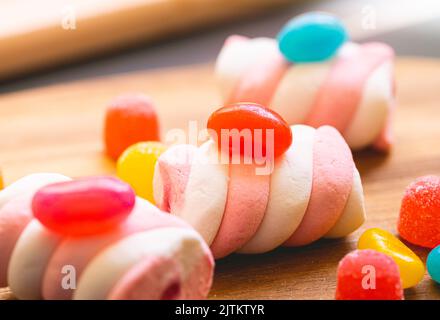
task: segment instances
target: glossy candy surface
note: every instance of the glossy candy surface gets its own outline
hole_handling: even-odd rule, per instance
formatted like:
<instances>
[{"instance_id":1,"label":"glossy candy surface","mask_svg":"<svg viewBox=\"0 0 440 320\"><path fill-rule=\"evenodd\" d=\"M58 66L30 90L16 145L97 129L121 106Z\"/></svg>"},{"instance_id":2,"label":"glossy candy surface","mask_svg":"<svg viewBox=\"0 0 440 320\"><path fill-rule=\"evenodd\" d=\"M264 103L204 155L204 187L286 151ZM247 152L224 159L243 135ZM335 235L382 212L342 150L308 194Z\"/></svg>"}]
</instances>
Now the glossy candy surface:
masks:
<instances>
[{"instance_id":1,"label":"glossy candy surface","mask_svg":"<svg viewBox=\"0 0 440 320\"><path fill-rule=\"evenodd\" d=\"M148 97L138 94L132 94L130 95L123 95L116 98L110 103L106 113L104 133L104 139L106 151L109 156L115 160L121 155L124 150L135 143L143 141L159 141L159 125L157 115L152 102Z\"/></svg>"},{"instance_id":2,"label":"glossy candy surface","mask_svg":"<svg viewBox=\"0 0 440 320\"><path fill-rule=\"evenodd\" d=\"M237 148L239 148L240 154L248 156L263 156L272 155L276 157L282 154L288 149L292 142L292 134L289 126L280 115L273 111L258 104L248 103L236 103L220 108L211 115L208 121L207 127L215 132L217 136L212 138L218 141L218 145L220 150L224 151L222 147L222 130L231 130L235 129L242 133L246 138L245 132L249 132L252 138L252 155L247 152L245 141L250 141L248 138L240 139L240 144L236 146L235 142L239 134L232 131L226 137L229 141L229 151L232 153L238 152ZM270 138L272 133L273 140Z\"/></svg>"},{"instance_id":3,"label":"glossy candy surface","mask_svg":"<svg viewBox=\"0 0 440 320\"><path fill-rule=\"evenodd\" d=\"M430 252L427 258L427 263L426 261L428 272L433 280L440 284L440 245L439 245Z\"/></svg>"},{"instance_id":4,"label":"glossy candy surface","mask_svg":"<svg viewBox=\"0 0 440 320\"><path fill-rule=\"evenodd\" d=\"M424 265L420 258L410 249L396 237L387 231L377 228L373 228L365 231L360 237L358 241L358 249L372 249L383 253L389 256L397 263L402 281L403 288L409 288L418 284L423 278L425 271Z\"/></svg>"},{"instance_id":5,"label":"glossy candy surface","mask_svg":"<svg viewBox=\"0 0 440 320\"><path fill-rule=\"evenodd\" d=\"M402 201L398 224L398 232L404 239L414 244L424 247L433 248L440 245L440 176L425 176L417 179L407 187Z\"/></svg>"},{"instance_id":6,"label":"glossy candy surface","mask_svg":"<svg viewBox=\"0 0 440 320\"><path fill-rule=\"evenodd\" d=\"M34 196L32 203L32 207L34 215L45 227L57 233L67 236L72 236L76 237L97 234L111 230L125 220L132 210L135 203L135 195L131 187L118 179L111 177L90 177L81 179L47 185L39 190Z\"/></svg>"},{"instance_id":7,"label":"glossy candy surface","mask_svg":"<svg viewBox=\"0 0 440 320\"><path fill-rule=\"evenodd\" d=\"M277 36L280 50L287 60L297 63L308 62L317 62L326 60L332 57L340 46L346 41L348 37L346 29L339 19L329 14L318 12L313 12L300 15L292 19L285 25Z\"/></svg>"},{"instance_id":8,"label":"glossy candy surface","mask_svg":"<svg viewBox=\"0 0 440 320\"><path fill-rule=\"evenodd\" d=\"M335 298L338 300L403 300L403 291L401 281L397 264L388 255L374 250L366 249L368 250L356 250L346 255L339 263L337 273L337 285Z\"/></svg>"},{"instance_id":9,"label":"glossy candy surface","mask_svg":"<svg viewBox=\"0 0 440 320\"><path fill-rule=\"evenodd\" d=\"M154 203L153 194L153 179L155 167L158 158L166 149L165 145L159 142L141 142L133 145L126 149L123 154L119 158L117 164L117 174L119 178L131 185L137 195Z\"/></svg>"}]
</instances>

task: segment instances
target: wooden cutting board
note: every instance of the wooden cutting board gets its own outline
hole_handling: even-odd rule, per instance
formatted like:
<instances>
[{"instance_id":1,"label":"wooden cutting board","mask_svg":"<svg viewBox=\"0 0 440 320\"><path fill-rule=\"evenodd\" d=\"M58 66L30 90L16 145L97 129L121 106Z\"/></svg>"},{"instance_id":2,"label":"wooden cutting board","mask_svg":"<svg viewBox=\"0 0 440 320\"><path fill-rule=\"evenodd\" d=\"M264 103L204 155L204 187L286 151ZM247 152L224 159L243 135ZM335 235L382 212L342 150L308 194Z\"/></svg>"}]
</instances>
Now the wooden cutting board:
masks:
<instances>
[{"instance_id":1,"label":"wooden cutting board","mask_svg":"<svg viewBox=\"0 0 440 320\"><path fill-rule=\"evenodd\" d=\"M96 0L42 0L36 1L18 0L1 1L0 8L1 15L0 24L0 80L46 67L81 59L122 47L137 45L173 35L181 34L199 28L257 13L262 13L268 9L294 2L291 0L130 0L118 1Z\"/></svg>"},{"instance_id":2,"label":"wooden cutting board","mask_svg":"<svg viewBox=\"0 0 440 320\"><path fill-rule=\"evenodd\" d=\"M243 255L234 255L217 262L216 273L211 298L251 299L256 298L283 299L333 299L337 263L344 255L355 248L356 240L362 231L370 227L380 227L395 232L400 202L405 186L418 176L429 174L440 174L440 61L432 60L400 59L397 63L397 81L399 105L395 124L396 144L392 153L387 156L370 151L355 153L355 159L363 179L366 198L367 220L362 228L347 238L333 241L321 241L303 248L279 249L267 254L247 256ZM115 95L129 91L140 91L148 94L156 101L162 125L163 132L171 128L187 128L187 120L198 120L199 127L203 127L208 116L220 103L212 73L212 65L198 65L182 68L130 74L59 85L0 96L0 166L3 170L7 184L28 173L45 171L58 172L75 177L103 173L115 173L114 163L104 156L101 135L105 105ZM406 299L440 299L440 288L427 276L416 288L405 291ZM13 298L7 288L0 291L0 297L6 299ZM425 260L428 251L421 248L413 248Z\"/></svg>"}]
</instances>

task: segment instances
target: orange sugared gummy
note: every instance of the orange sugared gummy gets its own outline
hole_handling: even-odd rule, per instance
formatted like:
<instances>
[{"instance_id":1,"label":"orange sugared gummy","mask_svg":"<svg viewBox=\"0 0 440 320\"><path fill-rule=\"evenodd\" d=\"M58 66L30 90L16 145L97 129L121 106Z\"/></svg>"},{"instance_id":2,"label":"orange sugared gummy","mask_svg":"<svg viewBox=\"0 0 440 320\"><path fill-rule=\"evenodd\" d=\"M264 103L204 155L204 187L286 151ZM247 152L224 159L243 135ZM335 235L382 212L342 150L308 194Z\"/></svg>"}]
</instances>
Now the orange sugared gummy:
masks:
<instances>
[{"instance_id":1,"label":"orange sugared gummy","mask_svg":"<svg viewBox=\"0 0 440 320\"><path fill-rule=\"evenodd\" d=\"M246 129L250 130L252 141L252 156L255 156L254 151L255 145L260 145L262 150L262 155L266 156L272 153L274 157L280 156L288 149L292 142L292 133L290 127L282 117L277 113L261 105L253 103L236 103L220 108L211 115L208 121L207 127L215 132L218 145L221 149L222 130L231 130L235 129L242 133ZM273 129L273 152L266 143L266 129ZM240 154L244 155L244 137L240 141ZM231 152L233 142L233 132L229 136L229 147ZM261 129L261 134L257 133L256 129Z\"/></svg>"},{"instance_id":2,"label":"orange sugared gummy","mask_svg":"<svg viewBox=\"0 0 440 320\"><path fill-rule=\"evenodd\" d=\"M401 237L414 244L425 247L433 248L440 244L440 176L424 176L416 180L407 187L402 201L398 225L398 231Z\"/></svg>"},{"instance_id":3,"label":"orange sugared gummy","mask_svg":"<svg viewBox=\"0 0 440 320\"><path fill-rule=\"evenodd\" d=\"M159 125L157 115L152 102L148 97L140 94L127 94L116 97L110 104L107 110L106 114L104 132L104 138L106 153L112 158L116 160L124 150L135 143L142 141L159 141Z\"/></svg>"}]
</instances>

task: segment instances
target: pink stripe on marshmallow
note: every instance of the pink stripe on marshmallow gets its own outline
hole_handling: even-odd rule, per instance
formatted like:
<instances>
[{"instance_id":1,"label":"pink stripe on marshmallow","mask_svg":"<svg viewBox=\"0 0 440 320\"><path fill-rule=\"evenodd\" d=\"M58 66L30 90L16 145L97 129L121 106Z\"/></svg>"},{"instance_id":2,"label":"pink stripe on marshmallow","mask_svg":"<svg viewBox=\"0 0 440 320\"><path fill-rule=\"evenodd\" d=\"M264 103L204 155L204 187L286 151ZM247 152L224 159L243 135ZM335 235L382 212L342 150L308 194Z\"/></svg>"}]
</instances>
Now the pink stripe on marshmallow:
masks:
<instances>
[{"instance_id":1,"label":"pink stripe on marshmallow","mask_svg":"<svg viewBox=\"0 0 440 320\"><path fill-rule=\"evenodd\" d=\"M211 245L211 249L215 258L221 258L239 249L249 241L256 232L261 223L265 213L269 197L270 179L270 175L256 175L256 165L246 164L240 164L231 164L229 167L229 182L226 206L221 225L213 242Z\"/></svg>"},{"instance_id":2,"label":"pink stripe on marshmallow","mask_svg":"<svg viewBox=\"0 0 440 320\"><path fill-rule=\"evenodd\" d=\"M252 64L241 76L236 85L233 89L226 104L238 102L249 102L258 103L267 107L270 102L280 81L290 65L284 58L275 44L272 50L261 57L261 59L258 59L258 63ZM239 40L230 40L234 42Z\"/></svg>"},{"instance_id":3,"label":"pink stripe on marshmallow","mask_svg":"<svg viewBox=\"0 0 440 320\"><path fill-rule=\"evenodd\" d=\"M304 217L296 231L293 234L284 244L288 246L297 246L306 245L322 237L336 224L344 209L352 188L354 164L351 152L345 141L338 131L329 126L323 126L317 129L315 136L313 159L313 177L311 197Z\"/></svg>"},{"instance_id":4,"label":"pink stripe on marshmallow","mask_svg":"<svg viewBox=\"0 0 440 320\"><path fill-rule=\"evenodd\" d=\"M161 256L148 256L138 263L127 272L118 281L111 291L108 296L108 300L177 300L181 295L182 286L181 281L181 276L182 272L177 258Z\"/></svg>"},{"instance_id":5,"label":"pink stripe on marshmallow","mask_svg":"<svg viewBox=\"0 0 440 320\"><path fill-rule=\"evenodd\" d=\"M306 121L307 124L317 128L322 125L330 125L336 128L342 133L346 130L354 116L362 97L364 86L370 74L385 61L393 58L394 54L392 49L387 45L380 43L368 43L360 46L359 50L355 50L350 54L343 54L339 55L317 95L315 102L309 115Z\"/></svg>"}]
</instances>

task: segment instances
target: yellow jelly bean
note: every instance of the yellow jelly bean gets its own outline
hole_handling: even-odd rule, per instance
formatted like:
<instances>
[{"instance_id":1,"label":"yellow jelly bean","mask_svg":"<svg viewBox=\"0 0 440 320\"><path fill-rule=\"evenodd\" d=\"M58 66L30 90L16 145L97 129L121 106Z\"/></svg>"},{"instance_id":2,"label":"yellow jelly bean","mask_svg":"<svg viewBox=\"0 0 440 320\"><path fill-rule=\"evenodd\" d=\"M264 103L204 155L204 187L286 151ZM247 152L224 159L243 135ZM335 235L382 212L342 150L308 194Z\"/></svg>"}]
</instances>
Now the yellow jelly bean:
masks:
<instances>
[{"instance_id":1,"label":"yellow jelly bean","mask_svg":"<svg viewBox=\"0 0 440 320\"><path fill-rule=\"evenodd\" d=\"M2 173L0 170L0 189L1 191L4 187L4 183Z\"/></svg>"},{"instance_id":2,"label":"yellow jelly bean","mask_svg":"<svg viewBox=\"0 0 440 320\"><path fill-rule=\"evenodd\" d=\"M139 142L129 147L122 153L117 162L117 177L131 185L137 195L153 203L154 203L153 192L153 178L156 161L159 157L167 148L159 142Z\"/></svg>"},{"instance_id":3,"label":"yellow jelly bean","mask_svg":"<svg viewBox=\"0 0 440 320\"><path fill-rule=\"evenodd\" d=\"M423 278L425 271L424 265L420 258L410 249L396 237L389 232L378 228L373 228L365 231L360 237L358 241L358 249L372 249L383 253L391 257L395 261L399 268L400 274L402 280L403 288L409 288L418 284Z\"/></svg>"}]
</instances>

